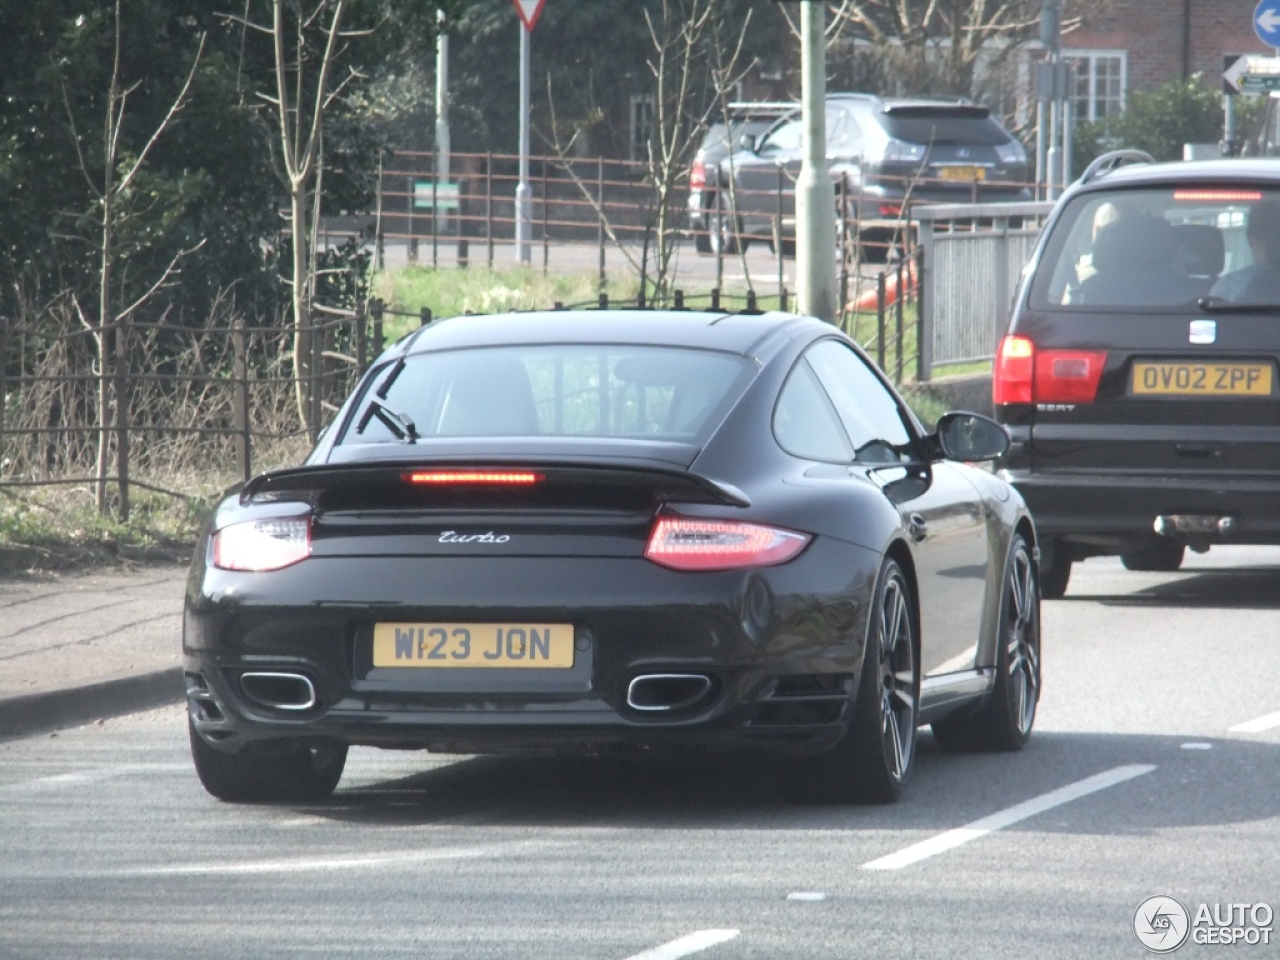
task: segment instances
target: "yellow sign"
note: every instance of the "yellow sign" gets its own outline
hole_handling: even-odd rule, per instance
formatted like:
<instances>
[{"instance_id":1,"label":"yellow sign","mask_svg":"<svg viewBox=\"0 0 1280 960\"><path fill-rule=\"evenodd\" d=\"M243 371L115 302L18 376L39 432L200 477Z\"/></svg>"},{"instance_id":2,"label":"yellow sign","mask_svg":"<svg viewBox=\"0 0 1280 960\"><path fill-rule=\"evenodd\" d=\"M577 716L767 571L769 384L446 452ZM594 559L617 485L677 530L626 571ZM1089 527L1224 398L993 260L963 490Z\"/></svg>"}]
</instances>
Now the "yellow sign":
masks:
<instances>
[{"instance_id":1,"label":"yellow sign","mask_svg":"<svg viewBox=\"0 0 1280 960\"><path fill-rule=\"evenodd\" d=\"M377 623L374 628L373 665L377 667L452 668L571 668L574 660L574 629L570 624L489 623Z\"/></svg>"},{"instance_id":2,"label":"yellow sign","mask_svg":"<svg viewBox=\"0 0 1280 960\"><path fill-rule=\"evenodd\" d=\"M1267 397L1273 394L1273 365L1265 363L1169 362L1138 362L1133 365L1130 389L1131 394L1138 395Z\"/></svg>"},{"instance_id":3,"label":"yellow sign","mask_svg":"<svg viewBox=\"0 0 1280 960\"><path fill-rule=\"evenodd\" d=\"M939 178L945 181L972 182L985 180L986 170L979 166L945 166L939 168Z\"/></svg>"}]
</instances>

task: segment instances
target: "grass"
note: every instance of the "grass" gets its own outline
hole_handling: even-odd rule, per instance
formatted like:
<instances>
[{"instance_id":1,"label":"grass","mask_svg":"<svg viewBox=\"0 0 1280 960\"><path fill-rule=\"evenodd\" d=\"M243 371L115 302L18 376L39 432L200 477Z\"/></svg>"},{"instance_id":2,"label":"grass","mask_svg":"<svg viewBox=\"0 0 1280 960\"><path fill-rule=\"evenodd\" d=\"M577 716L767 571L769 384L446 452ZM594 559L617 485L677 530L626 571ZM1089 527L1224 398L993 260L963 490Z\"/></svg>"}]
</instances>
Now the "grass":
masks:
<instances>
[{"instance_id":1,"label":"grass","mask_svg":"<svg viewBox=\"0 0 1280 960\"><path fill-rule=\"evenodd\" d=\"M85 484L59 484L55 485L0 489L0 569L30 571L59 570L121 562L179 562L187 559L216 496L187 498L131 487L131 509L128 521L99 513L91 489Z\"/></svg>"}]
</instances>

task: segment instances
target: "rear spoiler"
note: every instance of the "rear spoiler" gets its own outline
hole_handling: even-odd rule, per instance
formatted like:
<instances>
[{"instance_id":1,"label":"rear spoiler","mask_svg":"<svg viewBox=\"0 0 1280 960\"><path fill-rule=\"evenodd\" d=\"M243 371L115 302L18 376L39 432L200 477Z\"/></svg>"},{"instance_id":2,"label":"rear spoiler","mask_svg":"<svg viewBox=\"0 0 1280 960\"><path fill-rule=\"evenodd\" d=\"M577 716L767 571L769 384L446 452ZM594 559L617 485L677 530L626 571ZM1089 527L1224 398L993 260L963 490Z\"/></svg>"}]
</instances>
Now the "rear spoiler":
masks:
<instances>
[{"instance_id":1,"label":"rear spoiler","mask_svg":"<svg viewBox=\"0 0 1280 960\"><path fill-rule=\"evenodd\" d=\"M559 462L540 462L526 458L514 462L491 458L479 466L475 460L465 462L417 459L368 463L311 465L274 471L254 476L240 490L240 504L296 498L313 502L326 493L353 492L362 489L404 485L406 474L427 469L437 471L492 468L509 471L516 469L531 470L543 475L545 484L552 486L610 487L652 491L655 499L713 503L737 507L750 507L750 499L742 490L726 482L680 469L646 465L587 465Z\"/></svg>"}]
</instances>

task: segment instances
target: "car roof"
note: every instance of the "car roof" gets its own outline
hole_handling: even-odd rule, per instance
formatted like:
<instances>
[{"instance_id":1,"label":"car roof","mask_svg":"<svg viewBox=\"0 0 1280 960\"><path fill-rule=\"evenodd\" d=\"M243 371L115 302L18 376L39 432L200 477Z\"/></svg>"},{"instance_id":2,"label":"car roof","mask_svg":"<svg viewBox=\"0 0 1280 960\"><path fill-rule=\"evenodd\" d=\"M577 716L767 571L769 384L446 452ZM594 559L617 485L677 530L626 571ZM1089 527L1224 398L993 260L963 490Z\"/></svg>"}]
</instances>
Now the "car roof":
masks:
<instances>
[{"instance_id":1,"label":"car roof","mask_svg":"<svg viewBox=\"0 0 1280 960\"><path fill-rule=\"evenodd\" d=\"M1191 182L1215 182L1219 183L1273 181L1280 185L1280 158L1259 158L1229 158L1193 161L1173 161L1157 163L1134 163L1114 168L1081 185L1080 190L1102 190L1138 186L1155 186Z\"/></svg>"},{"instance_id":2,"label":"car roof","mask_svg":"<svg viewBox=\"0 0 1280 960\"><path fill-rule=\"evenodd\" d=\"M765 361L795 336L807 333L811 339L825 332L837 332L837 328L816 318L778 312L742 312L660 309L594 309L515 312L489 315L464 315L435 321L402 339L387 351L391 356L460 348L573 343L601 343L666 346L727 351Z\"/></svg>"}]
</instances>

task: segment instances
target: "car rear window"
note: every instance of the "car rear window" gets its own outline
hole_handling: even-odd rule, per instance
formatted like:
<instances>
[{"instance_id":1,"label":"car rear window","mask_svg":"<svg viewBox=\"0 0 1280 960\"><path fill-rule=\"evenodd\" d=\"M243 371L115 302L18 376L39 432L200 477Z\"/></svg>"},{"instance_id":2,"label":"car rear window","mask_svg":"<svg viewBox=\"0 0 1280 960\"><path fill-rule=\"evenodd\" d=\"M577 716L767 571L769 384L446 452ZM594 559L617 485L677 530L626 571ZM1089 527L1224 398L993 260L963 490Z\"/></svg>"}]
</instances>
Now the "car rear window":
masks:
<instances>
[{"instance_id":1,"label":"car rear window","mask_svg":"<svg viewBox=\"0 0 1280 960\"><path fill-rule=\"evenodd\" d=\"M995 120L988 116L957 112L950 109L918 108L877 114L876 119L892 139L915 144L965 144L977 146L993 146L1008 143L1012 137Z\"/></svg>"},{"instance_id":2,"label":"car rear window","mask_svg":"<svg viewBox=\"0 0 1280 960\"><path fill-rule=\"evenodd\" d=\"M373 376L341 443L359 443L399 440L395 417L410 419L418 437L559 436L652 439L699 442L709 435L751 379L754 368L744 357L715 351L643 346L566 344L455 350L412 355ZM379 392L386 416L365 416Z\"/></svg>"},{"instance_id":3,"label":"car rear window","mask_svg":"<svg viewBox=\"0 0 1280 960\"><path fill-rule=\"evenodd\" d=\"M1201 298L1214 297L1225 303L1275 302L1280 292L1280 190L1250 187L1190 184L1138 190L1114 190L1084 194L1070 201L1051 228L1031 290L1032 307L1140 311L1147 308L1199 312Z\"/></svg>"}]
</instances>

